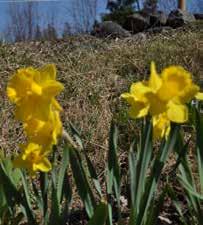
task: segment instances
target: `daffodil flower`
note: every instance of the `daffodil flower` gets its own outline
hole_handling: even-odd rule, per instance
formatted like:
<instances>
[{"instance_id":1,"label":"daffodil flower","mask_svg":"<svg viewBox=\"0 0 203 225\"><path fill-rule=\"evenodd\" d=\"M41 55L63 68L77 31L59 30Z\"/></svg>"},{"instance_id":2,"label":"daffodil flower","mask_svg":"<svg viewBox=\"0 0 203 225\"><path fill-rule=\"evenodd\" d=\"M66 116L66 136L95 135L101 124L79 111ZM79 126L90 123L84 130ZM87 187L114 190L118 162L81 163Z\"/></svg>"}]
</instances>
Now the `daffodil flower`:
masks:
<instances>
[{"instance_id":1,"label":"daffodil flower","mask_svg":"<svg viewBox=\"0 0 203 225\"><path fill-rule=\"evenodd\" d=\"M19 69L16 74L12 77L8 84L7 90L7 94L9 98L12 102L16 104L16 118L22 121L26 121L33 117L42 120L46 120L48 117L53 106L59 109L61 108L55 98L56 95L60 93L63 89L63 85L55 80L56 78L56 69L54 65L50 64L43 67L39 69L35 69L31 67L24 69Z\"/></svg>"},{"instance_id":2,"label":"daffodil flower","mask_svg":"<svg viewBox=\"0 0 203 225\"><path fill-rule=\"evenodd\" d=\"M186 104L195 98L203 101L203 93L199 92L200 88L193 83L191 74L183 68L179 66L171 66L164 69L160 75L157 72L153 61L151 64L151 70L150 77L148 81L137 82L132 84L130 89L130 93L125 93L120 96L130 104L129 115L134 119L143 117L149 114L152 116L152 120L154 128L154 137L159 137L168 136L170 129L170 122L180 123L184 123L188 121L188 108Z\"/></svg>"},{"instance_id":3,"label":"daffodil flower","mask_svg":"<svg viewBox=\"0 0 203 225\"><path fill-rule=\"evenodd\" d=\"M40 120L33 118L24 123L24 129L28 137L28 139L30 142L34 142L43 146L47 146L56 145L58 137L62 134L62 125L58 111L52 111L50 115L49 120L45 121Z\"/></svg>"},{"instance_id":4,"label":"daffodil flower","mask_svg":"<svg viewBox=\"0 0 203 225\"><path fill-rule=\"evenodd\" d=\"M47 156L50 151L48 148L46 151L42 148L42 146L35 143L29 143L28 145L23 147L23 151L13 162L15 167L19 168L23 168L27 169L31 176L34 176L37 171L48 172L52 168Z\"/></svg>"}]
</instances>

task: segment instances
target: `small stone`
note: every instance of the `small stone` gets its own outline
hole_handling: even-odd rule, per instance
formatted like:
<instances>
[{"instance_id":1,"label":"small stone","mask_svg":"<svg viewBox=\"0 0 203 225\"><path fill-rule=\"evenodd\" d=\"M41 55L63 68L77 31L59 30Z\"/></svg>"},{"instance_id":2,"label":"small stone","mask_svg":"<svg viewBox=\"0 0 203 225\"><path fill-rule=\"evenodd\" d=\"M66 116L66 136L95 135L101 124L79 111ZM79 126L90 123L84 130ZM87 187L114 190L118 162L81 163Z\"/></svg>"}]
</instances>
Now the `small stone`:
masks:
<instances>
[{"instance_id":1,"label":"small stone","mask_svg":"<svg viewBox=\"0 0 203 225\"><path fill-rule=\"evenodd\" d=\"M150 25L151 27L158 26L162 26L166 25L167 21L167 16L164 12L160 11L158 11L154 13L149 15L150 19Z\"/></svg>"},{"instance_id":2,"label":"small stone","mask_svg":"<svg viewBox=\"0 0 203 225\"><path fill-rule=\"evenodd\" d=\"M92 33L94 35L100 37L104 37L119 38L123 38L130 37L131 35L131 33L123 28L118 24L114 22L110 21L105 21L97 25L97 26Z\"/></svg>"},{"instance_id":3,"label":"small stone","mask_svg":"<svg viewBox=\"0 0 203 225\"><path fill-rule=\"evenodd\" d=\"M195 19L198 20L203 20L203 13L198 13L194 14Z\"/></svg>"},{"instance_id":4,"label":"small stone","mask_svg":"<svg viewBox=\"0 0 203 225\"><path fill-rule=\"evenodd\" d=\"M141 32L147 29L150 25L149 17L147 16L142 15L139 13L134 13L134 14L127 17L126 22L124 26L124 28L130 31L134 34L140 32Z\"/></svg>"},{"instance_id":5,"label":"small stone","mask_svg":"<svg viewBox=\"0 0 203 225\"><path fill-rule=\"evenodd\" d=\"M162 33L166 33L171 31L172 29L173 31L173 28L168 26L163 26L159 27L149 28L146 32L151 34Z\"/></svg>"},{"instance_id":6,"label":"small stone","mask_svg":"<svg viewBox=\"0 0 203 225\"><path fill-rule=\"evenodd\" d=\"M172 11L171 11L168 17L167 24L167 25L172 27L175 28L179 27L184 25L195 21L195 19L194 15L188 12L189 11L184 11L180 9Z\"/></svg>"}]
</instances>

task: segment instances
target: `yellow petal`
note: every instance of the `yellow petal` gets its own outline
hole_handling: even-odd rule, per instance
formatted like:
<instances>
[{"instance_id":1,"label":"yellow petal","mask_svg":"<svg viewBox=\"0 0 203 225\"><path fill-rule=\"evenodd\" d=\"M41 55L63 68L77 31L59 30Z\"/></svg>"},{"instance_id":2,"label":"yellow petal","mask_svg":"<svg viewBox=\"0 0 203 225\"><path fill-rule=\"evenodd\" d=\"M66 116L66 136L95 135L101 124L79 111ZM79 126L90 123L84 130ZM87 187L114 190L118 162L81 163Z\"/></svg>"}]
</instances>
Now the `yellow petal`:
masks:
<instances>
[{"instance_id":1,"label":"yellow petal","mask_svg":"<svg viewBox=\"0 0 203 225\"><path fill-rule=\"evenodd\" d=\"M32 118L28 120L23 124L24 128L25 131L27 136L32 136L37 134L43 127L45 125L45 121L40 120L33 118Z\"/></svg>"},{"instance_id":2,"label":"yellow petal","mask_svg":"<svg viewBox=\"0 0 203 225\"><path fill-rule=\"evenodd\" d=\"M23 101L19 102L19 103L16 107L15 113L16 119L17 119L24 122L30 119L31 118L35 118L40 120L44 120L46 121L49 117L51 109L51 99L45 98L41 96L34 96L32 95L28 97L30 98L23 99Z\"/></svg>"},{"instance_id":3,"label":"yellow petal","mask_svg":"<svg viewBox=\"0 0 203 225\"><path fill-rule=\"evenodd\" d=\"M24 153L27 157L30 153L35 152L36 152L36 153L41 151L42 147L43 146L38 145L40 144L34 143L30 142L32 143L28 143L28 145L24 147Z\"/></svg>"},{"instance_id":4,"label":"yellow petal","mask_svg":"<svg viewBox=\"0 0 203 225\"><path fill-rule=\"evenodd\" d=\"M182 123L187 122L188 118L188 109L186 105L176 104L172 102L169 102L167 111L167 115L170 121L177 123Z\"/></svg>"},{"instance_id":5,"label":"yellow petal","mask_svg":"<svg viewBox=\"0 0 203 225\"><path fill-rule=\"evenodd\" d=\"M38 70L40 73L40 82L42 83L48 80L55 80L56 78L56 68L54 64L50 64L46 65L38 69Z\"/></svg>"},{"instance_id":6,"label":"yellow petal","mask_svg":"<svg viewBox=\"0 0 203 225\"><path fill-rule=\"evenodd\" d=\"M120 96L125 99L126 99L126 100L130 105L131 106L129 110L129 116L134 119L143 117L147 115L149 110L149 104L144 97L140 98L140 100L137 100L136 96L132 94L128 93L124 93Z\"/></svg>"},{"instance_id":7,"label":"yellow petal","mask_svg":"<svg viewBox=\"0 0 203 225\"><path fill-rule=\"evenodd\" d=\"M8 87L7 90L7 95L11 102L15 102L13 103L17 102L18 99L17 96L16 90L13 88Z\"/></svg>"},{"instance_id":8,"label":"yellow petal","mask_svg":"<svg viewBox=\"0 0 203 225\"><path fill-rule=\"evenodd\" d=\"M170 120L168 119L166 114L164 113L156 116L154 116L152 117L153 129L153 138L157 139L165 137L166 138L167 138L170 132Z\"/></svg>"},{"instance_id":9,"label":"yellow petal","mask_svg":"<svg viewBox=\"0 0 203 225\"><path fill-rule=\"evenodd\" d=\"M161 87L162 83L162 81L160 77L156 71L155 63L153 62L151 62L151 72L149 82L149 87L153 89L154 92L155 90L155 92Z\"/></svg>"},{"instance_id":10,"label":"yellow petal","mask_svg":"<svg viewBox=\"0 0 203 225\"><path fill-rule=\"evenodd\" d=\"M198 92L195 97L195 98L199 100L203 100L203 92Z\"/></svg>"},{"instance_id":11,"label":"yellow petal","mask_svg":"<svg viewBox=\"0 0 203 225\"><path fill-rule=\"evenodd\" d=\"M148 93L147 92L146 97L150 105L150 113L152 116L160 114L166 111L166 102L161 101L157 95L153 93Z\"/></svg>"},{"instance_id":12,"label":"yellow petal","mask_svg":"<svg viewBox=\"0 0 203 225\"><path fill-rule=\"evenodd\" d=\"M130 88L130 94L131 94L137 98L138 99L143 98L143 96L147 93L152 92L152 89L146 85L145 84L144 82L135 82L137 83L133 83Z\"/></svg>"},{"instance_id":13,"label":"yellow petal","mask_svg":"<svg viewBox=\"0 0 203 225\"><path fill-rule=\"evenodd\" d=\"M58 137L61 135L62 131L62 124L60 118L59 112L57 111L51 111L50 115L49 120L45 121L38 120L33 118L27 121L24 126L25 131L28 137L29 142L33 142L43 146L43 147L46 146L46 148L49 146L57 144L58 140Z\"/></svg>"},{"instance_id":14,"label":"yellow petal","mask_svg":"<svg viewBox=\"0 0 203 225\"><path fill-rule=\"evenodd\" d=\"M176 101L180 104L183 104L188 103L195 97L199 90L199 87L197 85L193 84L186 86L180 93L180 95L176 98L173 100Z\"/></svg>"},{"instance_id":15,"label":"yellow petal","mask_svg":"<svg viewBox=\"0 0 203 225\"><path fill-rule=\"evenodd\" d=\"M39 170L43 172L47 172L51 170L52 167L50 161L46 158L45 157L43 158L38 162L33 165L33 169L36 171Z\"/></svg>"},{"instance_id":16,"label":"yellow petal","mask_svg":"<svg viewBox=\"0 0 203 225\"><path fill-rule=\"evenodd\" d=\"M192 84L191 74L179 66L171 66L165 69L164 69L161 75L162 77L163 83L159 91L158 92L159 98L163 100L164 101L168 101L175 97L179 96L184 89Z\"/></svg>"},{"instance_id":17,"label":"yellow petal","mask_svg":"<svg viewBox=\"0 0 203 225\"><path fill-rule=\"evenodd\" d=\"M37 83L33 82L32 81L31 88L32 93L39 95L43 94L42 93L42 90L41 85L40 87Z\"/></svg>"},{"instance_id":18,"label":"yellow petal","mask_svg":"<svg viewBox=\"0 0 203 225\"><path fill-rule=\"evenodd\" d=\"M50 98L55 96L61 92L64 88L64 87L61 83L56 81L50 80L51 81L46 81L43 85L43 94L44 96L48 96Z\"/></svg>"},{"instance_id":19,"label":"yellow petal","mask_svg":"<svg viewBox=\"0 0 203 225\"><path fill-rule=\"evenodd\" d=\"M142 102L136 101L138 102L136 102L130 107L129 112L129 116L134 119L143 117L147 115L149 110L149 105Z\"/></svg>"},{"instance_id":20,"label":"yellow petal","mask_svg":"<svg viewBox=\"0 0 203 225\"><path fill-rule=\"evenodd\" d=\"M127 103L132 104L134 103L135 99L135 98L132 94L128 93L125 93L121 94L121 97L125 99L127 102Z\"/></svg>"},{"instance_id":21,"label":"yellow petal","mask_svg":"<svg viewBox=\"0 0 203 225\"><path fill-rule=\"evenodd\" d=\"M53 109L55 110L62 111L63 109L55 98L53 98L52 101Z\"/></svg>"}]
</instances>

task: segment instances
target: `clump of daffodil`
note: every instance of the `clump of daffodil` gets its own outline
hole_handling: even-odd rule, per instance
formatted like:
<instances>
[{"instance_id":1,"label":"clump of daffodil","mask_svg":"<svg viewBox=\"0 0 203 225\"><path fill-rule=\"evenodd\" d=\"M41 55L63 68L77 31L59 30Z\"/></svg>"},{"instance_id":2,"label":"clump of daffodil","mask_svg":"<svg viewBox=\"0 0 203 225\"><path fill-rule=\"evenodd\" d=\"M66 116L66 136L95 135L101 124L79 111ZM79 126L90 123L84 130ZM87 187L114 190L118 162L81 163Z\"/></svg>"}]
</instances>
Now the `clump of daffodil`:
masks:
<instances>
[{"instance_id":1,"label":"clump of daffodil","mask_svg":"<svg viewBox=\"0 0 203 225\"><path fill-rule=\"evenodd\" d=\"M15 114L16 119L22 122L27 137L28 143L22 147L22 152L14 161L14 165L17 167L25 168L33 175L37 170L45 172L51 170L51 165L47 157L51 151L53 145L56 145L58 136L62 134L62 125L59 113L62 109L55 97L63 90L63 86L60 82L56 81L56 69L54 65L50 64L38 69L30 67L23 69L19 69L13 76L9 82L7 88L7 94L11 102L16 105Z\"/></svg>"},{"instance_id":2,"label":"clump of daffodil","mask_svg":"<svg viewBox=\"0 0 203 225\"><path fill-rule=\"evenodd\" d=\"M149 80L140 82L133 83L130 88L130 93L124 93L120 96L125 99L130 105L129 114L133 119L144 117L149 114L152 116L153 132L155 138L167 137L170 131L170 122L180 123L184 123L188 121L188 108L186 104L190 102L194 98L201 100L203 100L203 93L200 93L200 88L193 83L191 74L180 66L170 66L166 68L159 74L157 73L154 62L151 63L151 71Z\"/></svg>"}]
</instances>

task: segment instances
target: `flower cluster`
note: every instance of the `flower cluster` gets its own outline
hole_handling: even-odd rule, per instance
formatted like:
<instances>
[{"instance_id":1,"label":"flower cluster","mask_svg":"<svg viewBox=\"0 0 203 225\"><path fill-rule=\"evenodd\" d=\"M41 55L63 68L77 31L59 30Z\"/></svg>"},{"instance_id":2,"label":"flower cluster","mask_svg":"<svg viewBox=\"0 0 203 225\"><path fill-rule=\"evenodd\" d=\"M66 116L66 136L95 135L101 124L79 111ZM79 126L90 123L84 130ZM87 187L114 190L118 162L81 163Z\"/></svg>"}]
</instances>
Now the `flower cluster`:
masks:
<instances>
[{"instance_id":1,"label":"flower cluster","mask_svg":"<svg viewBox=\"0 0 203 225\"><path fill-rule=\"evenodd\" d=\"M165 68L159 75L157 72L153 61L151 64L151 72L149 80L140 82L133 83L130 89L130 93L124 93L120 96L123 98L130 104L129 115L134 119L143 117L148 114L152 115L153 131L154 138L158 138L167 137L170 131L170 122L180 123L184 123L188 121L188 108L186 104L190 102L194 98L201 100L203 100L203 93L199 92L199 87L193 83L191 74L183 68L179 66L172 66Z\"/></svg>"},{"instance_id":2,"label":"flower cluster","mask_svg":"<svg viewBox=\"0 0 203 225\"><path fill-rule=\"evenodd\" d=\"M27 136L27 144L22 146L22 152L14 161L14 165L17 167L26 168L32 174L39 170L45 172L49 171L51 168L51 164L47 157L51 151L53 145L57 144L57 138L62 132L62 126L59 113L62 109L61 107L55 98L64 88L62 84L56 81L56 69L54 65L50 64L38 69L30 67L24 69L20 69L16 72L8 83L7 94L11 102L15 104L15 115L18 120L22 122L25 133Z\"/></svg>"}]
</instances>

